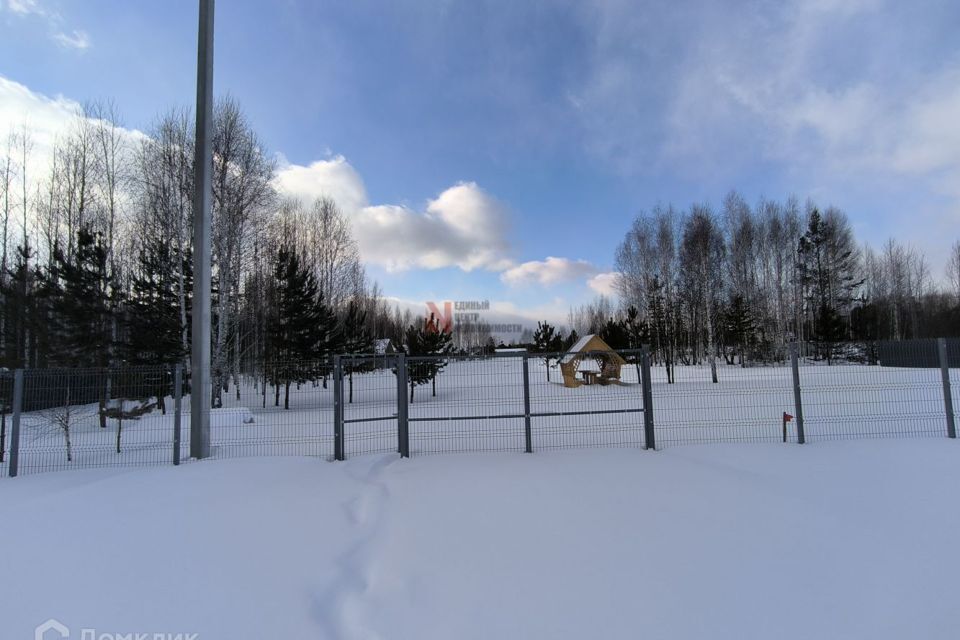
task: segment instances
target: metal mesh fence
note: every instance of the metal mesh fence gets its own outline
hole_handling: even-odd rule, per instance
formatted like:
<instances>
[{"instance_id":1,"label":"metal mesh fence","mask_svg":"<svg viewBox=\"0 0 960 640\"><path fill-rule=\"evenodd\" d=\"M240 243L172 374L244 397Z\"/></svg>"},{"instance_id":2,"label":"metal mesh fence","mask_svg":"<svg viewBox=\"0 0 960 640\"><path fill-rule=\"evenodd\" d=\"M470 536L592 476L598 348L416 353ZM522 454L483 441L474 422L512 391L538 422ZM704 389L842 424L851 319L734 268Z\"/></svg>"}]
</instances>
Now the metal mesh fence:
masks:
<instances>
[{"instance_id":1,"label":"metal mesh fence","mask_svg":"<svg viewBox=\"0 0 960 640\"><path fill-rule=\"evenodd\" d=\"M508 353L486 356L347 355L310 363L268 363L237 377L212 376L219 389L209 401L211 458L289 455L341 459L372 453L518 452L591 447L647 447L655 434L657 448L694 443L735 442L798 442L801 415L796 402L799 393L806 441L893 437L944 437L948 432L945 380L949 382L954 411L960 406L960 341L918 341L887 343L804 344L795 346L796 359L753 366L732 354L721 354L714 364L682 353L673 366L653 360L646 385L642 351L589 351L575 355ZM22 372L18 473L98 467L165 465L174 462L176 416L180 415L179 460L187 461L190 454L190 378L181 373L179 415L174 369L165 366L112 369L47 369ZM11 475L15 374L0 370L0 475ZM941 367L941 350L950 366Z\"/></svg>"},{"instance_id":2,"label":"metal mesh fence","mask_svg":"<svg viewBox=\"0 0 960 640\"><path fill-rule=\"evenodd\" d=\"M491 451L525 451L523 358L511 356L475 358L465 357L412 357L407 359L407 368L411 455L448 452Z\"/></svg>"},{"instance_id":3,"label":"metal mesh fence","mask_svg":"<svg viewBox=\"0 0 960 640\"><path fill-rule=\"evenodd\" d=\"M19 470L20 474L67 469L171 464L173 457L173 434L172 371L164 367L146 367L130 370L70 369L29 370L24 372L23 410L20 421Z\"/></svg>"},{"instance_id":4,"label":"metal mesh fence","mask_svg":"<svg viewBox=\"0 0 960 640\"><path fill-rule=\"evenodd\" d=\"M258 372L222 380L218 401L211 403L219 406L210 410L210 454L212 458L291 455L333 457L333 407L332 360L310 362L274 362L265 364ZM184 435L181 443L183 460L189 456L190 433L189 404L185 404Z\"/></svg>"},{"instance_id":5,"label":"metal mesh fence","mask_svg":"<svg viewBox=\"0 0 960 640\"><path fill-rule=\"evenodd\" d=\"M658 447L686 444L728 442L779 442L783 440L785 414L791 416L795 413L792 374L789 362L776 366L751 367L721 357L714 368L707 361L673 366L671 371L663 364L653 367L652 375L654 418ZM795 422L787 422L786 438L788 442L796 442Z\"/></svg>"},{"instance_id":6,"label":"metal mesh fence","mask_svg":"<svg viewBox=\"0 0 960 640\"><path fill-rule=\"evenodd\" d=\"M341 358L343 398L345 457L367 454L396 452L398 448L398 384L396 372L399 357L388 355L371 355L367 356L345 356Z\"/></svg>"},{"instance_id":7,"label":"metal mesh fence","mask_svg":"<svg viewBox=\"0 0 960 640\"><path fill-rule=\"evenodd\" d=\"M563 353L531 355L528 360L532 419L533 450L596 447L645 447L640 358L641 352L637 350L624 350L619 352L588 352L571 368L571 357ZM610 359L617 359L619 377L615 379L602 379L603 368Z\"/></svg>"},{"instance_id":8,"label":"metal mesh fence","mask_svg":"<svg viewBox=\"0 0 960 640\"><path fill-rule=\"evenodd\" d=\"M946 421L942 379L937 352L937 340L916 340L892 343L844 343L815 350L799 361L806 434L808 441L864 438L942 436L946 434Z\"/></svg>"}]
</instances>

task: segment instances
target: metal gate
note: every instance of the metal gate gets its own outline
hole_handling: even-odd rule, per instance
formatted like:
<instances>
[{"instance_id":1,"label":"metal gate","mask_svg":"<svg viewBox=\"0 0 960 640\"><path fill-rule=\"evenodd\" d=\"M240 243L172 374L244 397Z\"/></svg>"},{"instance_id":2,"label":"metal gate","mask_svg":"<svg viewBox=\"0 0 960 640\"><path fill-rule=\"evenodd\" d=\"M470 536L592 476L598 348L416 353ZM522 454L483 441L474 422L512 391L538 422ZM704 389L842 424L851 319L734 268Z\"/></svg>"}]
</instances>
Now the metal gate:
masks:
<instances>
[{"instance_id":1,"label":"metal gate","mask_svg":"<svg viewBox=\"0 0 960 640\"><path fill-rule=\"evenodd\" d=\"M334 432L335 458L339 460L362 454L396 452L400 450L398 427L398 400L400 379L397 373L401 367L403 356L391 355L345 355L334 358Z\"/></svg>"}]
</instances>

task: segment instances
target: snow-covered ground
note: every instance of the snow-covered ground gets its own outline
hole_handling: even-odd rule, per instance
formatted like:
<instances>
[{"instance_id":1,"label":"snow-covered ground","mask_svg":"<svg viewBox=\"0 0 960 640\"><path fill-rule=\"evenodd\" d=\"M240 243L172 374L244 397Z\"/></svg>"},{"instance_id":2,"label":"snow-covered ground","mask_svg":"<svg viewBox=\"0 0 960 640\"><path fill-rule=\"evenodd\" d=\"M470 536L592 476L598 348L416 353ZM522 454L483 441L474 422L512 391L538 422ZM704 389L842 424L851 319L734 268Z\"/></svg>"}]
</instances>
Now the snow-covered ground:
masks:
<instances>
[{"instance_id":1,"label":"snow-covered ground","mask_svg":"<svg viewBox=\"0 0 960 640\"><path fill-rule=\"evenodd\" d=\"M659 452L619 449L495 455L429 456L400 461L395 454L361 456L341 464L306 458L249 458L130 470L107 469L34 475L0 483L4 559L0 593L0 638L31 638L36 625L55 617L80 637L81 628L104 633L199 633L199 640L285 638L401 639L582 638L954 639L960 626L960 508L960 446L944 438L820 443L808 445L747 444L674 447Z\"/></svg>"},{"instance_id":2,"label":"snow-covered ground","mask_svg":"<svg viewBox=\"0 0 960 640\"><path fill-rule=\"evenodd\" d=\"M820 366L806 365L801 370L807 441L876 437L940 437L947 433L940 371L858 365ZM707 442L778 442L781 438L783 412L795 413L790 367L719 367L719 384L712 384L708 367L677 366L675 384L667 384L663 367L653 368L653 398L658 447ZM452 361L439 376L435 397L429 385L418 386L409 409L411 448L413 455L458 451L524 451L523 418L496 417L523 414L522 366L519 358L499 358L490 360ZM212 455L217 458L288 455L333 457L333 396L332 385L306 384L291 389L290 411L275 406L272 388L265 391L250 380L224 394L225 408L215 410L212 419ZM96 405L69 408L74 462L67 463L64 436L57 426L66 416L63 408L29 413L23 417L20 474L81 467L169 465L173 457L173 402L167 398L167 415L155 411L135 420L123 420L120 453L116 451L117 420L109 419L107 429L100 429ZM543 360L530 357L530 402L532 413L604 410L629 410L623 413L535 417L531 421L534 450L594 447L644 447L642 399L635 366L623 367L624 386L562 387L559 371L552 370L549 382ZM396 378L390 370L354 375L353 402L345 405L346 456L397 451ZM189 401L185 398L180 456L185 460L189 453ZM960 409L960 370L952 369L954 405ZM448 420L467 416L485 416L474 420ZM789 438L795 440L795 423L790 425ZM379 418L371 422L350 422L362 418ZM7 474L2 462L0 475Z\"/></svg>"}]
</instances>

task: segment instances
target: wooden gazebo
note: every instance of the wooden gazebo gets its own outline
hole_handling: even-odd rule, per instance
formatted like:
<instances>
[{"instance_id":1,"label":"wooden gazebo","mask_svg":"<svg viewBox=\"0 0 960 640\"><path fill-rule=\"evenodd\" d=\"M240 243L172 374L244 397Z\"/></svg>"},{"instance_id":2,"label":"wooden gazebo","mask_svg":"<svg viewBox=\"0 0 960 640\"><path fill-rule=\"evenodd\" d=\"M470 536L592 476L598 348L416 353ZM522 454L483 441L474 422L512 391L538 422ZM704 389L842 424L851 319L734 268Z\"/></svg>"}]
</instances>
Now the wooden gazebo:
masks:
<instances>
[{"instance_id":1,"label":"wooden gazebo","mask_svg":"<svg viewBox=\"0 0 960 640\"><path fill-rule=\"evenodd\" d=\"M565 387L574 388L584 385L597 384L620 384L621 368L627 362L598 336L594 334L588 334L579 339L561 359L559 363ZM579 370L584 359L598 363L599 369Z\"/></svg>"}]
</instances>

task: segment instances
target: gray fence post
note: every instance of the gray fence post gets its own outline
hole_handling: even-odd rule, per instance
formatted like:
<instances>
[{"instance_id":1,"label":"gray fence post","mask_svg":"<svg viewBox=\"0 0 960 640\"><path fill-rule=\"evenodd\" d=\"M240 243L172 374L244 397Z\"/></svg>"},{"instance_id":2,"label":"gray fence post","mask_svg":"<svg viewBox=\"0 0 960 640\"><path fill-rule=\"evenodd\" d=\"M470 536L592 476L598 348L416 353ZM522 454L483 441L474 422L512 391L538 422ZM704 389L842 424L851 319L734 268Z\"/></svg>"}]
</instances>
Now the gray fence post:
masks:
<instances>
[{"instance_id":1,"label":"gray fence post","mask_svg":"<svg viewBox=\"0 0 960 640\"><path fill-rule=\"evenodd\" d=\"M174 446L173 459L173 465L180 465L180 457L182 426L182 364L176 364L174 370L174 387L173 391L174 395L174 427L173 442Z\"/></svg>"},{"instance_id":2,"label":"gray fence post","mask_svg":"<svg viewBox=\"0 0 960 640\"><path fill-rule=\"evenodd\" d=\"M947 434L949 438L956 438L956 429L954 409L953 405L950 378L948 356L947 343L945 338L939 338L938 343L939 361L941 370L945 409L947 421Z\"/></svg>"},{"instance_id":3,"label":"gray fence post","mask_svg":"<svg viewBox=\"0 0 960 640\"><path fill-rule=\"evenodd\" d=\"M344 443L343 402L342 373L341 356L334 356L333 386L334 398L334 456L335 460L341 461L345 460Z\"/></svg>"},{"instance_id":4,"label":"gray fence post","mask_svg":"<svg viewBox=\"0 0 960 640\"><path fill-rule=\"evenodd\" d=\"M20 442L20 426L24 389L24 371L21 369L17 369L14 374L14 384L12 404L11 430L10 455L8 472L10 477L15 477L18 475Z\"/></svg>"},{"instance_id":5,"label":"gray fence post","mask_svg":"<svg viewBox=\"0 0 960 640\"><path fill-rule=\"evenodd\" d=\"M804 423L801 392L799 366L799 344L796 342L790 342L790 349L791 362L794 397L798 443L803 445L805 442Z\"/></svg>"},{"instance_id":6,"label":"gray fence post","mask_svg":"<svg viewBox=\"0 0 960 640\"><path fill-rule=\"evenodd\" d=\"M651 375L651 366L649 349L647 346L643 346L641 354L641 377L644 423L645 449L649 449L656 450L652 388Z\"/></svg>"},{"instance_id":7,"label":"gray fence post","mask_svg":"<svg viewBox=\"0 0 960 640\"><path fill-rule=\"evenodd\" d=\"M524 352L522 360L523 388L525 439L525 449L526 453L533 453L530 402L529 369L528 362L528 354Z\"/></svg>"},{"instance_id":8,"label":"gray fence post","mask_svg":"<svg viewBox=\"0 0 960 640\"><path fill-rule=\"evenodd\" d=\"M397 357L397 413L398 451L402 458L409 458L409 423L407 389L407 367L405 354L400 353Z\"/></svg>"}]
</instances>

